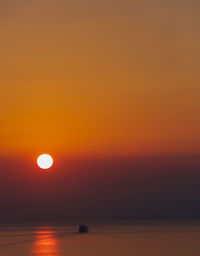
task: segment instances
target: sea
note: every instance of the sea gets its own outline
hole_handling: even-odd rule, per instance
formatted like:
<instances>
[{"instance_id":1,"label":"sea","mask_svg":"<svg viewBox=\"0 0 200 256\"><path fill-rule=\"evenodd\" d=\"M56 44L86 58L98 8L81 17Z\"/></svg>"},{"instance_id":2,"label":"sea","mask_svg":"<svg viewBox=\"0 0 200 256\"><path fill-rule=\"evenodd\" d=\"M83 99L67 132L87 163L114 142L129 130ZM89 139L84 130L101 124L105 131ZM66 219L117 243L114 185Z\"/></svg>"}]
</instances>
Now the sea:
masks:
<instances>
[{"instance_id":1,"label":"sea","mask_svg":"<svg viewBox=\"0 0 200 256\"><path fill-rule=\"evenodd\" d=\"M144 223L114 224L89 224L89 233L82 234L78 233L78 225L0 225L0 256L86 256L159 256L200 256L200 223L172 223L150 222Z\"/></svg>"}]
</instances>

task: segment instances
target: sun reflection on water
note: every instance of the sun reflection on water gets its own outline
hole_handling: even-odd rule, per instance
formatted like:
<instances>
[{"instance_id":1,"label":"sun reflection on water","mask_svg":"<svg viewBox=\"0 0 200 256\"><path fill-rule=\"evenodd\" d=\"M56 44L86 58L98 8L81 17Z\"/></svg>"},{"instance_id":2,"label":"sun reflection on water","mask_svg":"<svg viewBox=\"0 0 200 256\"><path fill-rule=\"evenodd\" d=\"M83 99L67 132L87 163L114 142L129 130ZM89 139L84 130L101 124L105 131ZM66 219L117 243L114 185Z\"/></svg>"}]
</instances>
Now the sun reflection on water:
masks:
<instances>
[{"instance_id":1,"label":"sun reflection on water","mask_svg":"<svg viewBox=\"0 0 200 256\"><path fill-rule=\"evenodd\" d=\"M35 237L35 241L33 244L31 256L53 256L59 256L58 243L56 237L56 231L55 231L49 227L44 227L46 228L41 228L34 233Z\"/></svg>"}]
</instances>

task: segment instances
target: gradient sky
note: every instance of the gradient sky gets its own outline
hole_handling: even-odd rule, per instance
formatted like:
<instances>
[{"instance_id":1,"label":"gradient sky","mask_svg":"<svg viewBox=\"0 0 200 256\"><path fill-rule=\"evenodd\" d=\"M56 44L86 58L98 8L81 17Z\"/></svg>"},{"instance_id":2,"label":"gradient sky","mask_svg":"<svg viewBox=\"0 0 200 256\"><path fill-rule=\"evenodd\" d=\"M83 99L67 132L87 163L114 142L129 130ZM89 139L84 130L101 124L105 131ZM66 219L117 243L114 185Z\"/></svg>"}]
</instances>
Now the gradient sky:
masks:
<instances>
[{"instance_id":1,"label":"gradient sky","mask_svg":"<svg viewBox=\"0 0 200 256\"><path fill-rule=\"evenodd\" d=\"M186 1L146 0L101 1L63 0L24 1L0 0L0 84L1 88L0 101L0 151L4 154L10 154L48 152L59 154L134 155L176 153L200 153L200 139L199 68L200 46L199 28L200 24L199 12L200 4L197 0Z\"/></svg>"},{"instance_id":2,"label":"gradient sky","mask_svg":"<svg viewBox=\"0 0 200 256\"><path fill-rule=\"evenodd\" d=\"M60 0L17 0L0 0L0 200L1 204L0 221L13 219L58 220L71 218L120 219L142 219L199 218L200 214L199 200L200 158L200 85L200 33L200 2L195 0ZM42 172L36 165L35 160L40 153L49 153L54 157L55 165L47 172Z\"/></svg>"}]
</instances>

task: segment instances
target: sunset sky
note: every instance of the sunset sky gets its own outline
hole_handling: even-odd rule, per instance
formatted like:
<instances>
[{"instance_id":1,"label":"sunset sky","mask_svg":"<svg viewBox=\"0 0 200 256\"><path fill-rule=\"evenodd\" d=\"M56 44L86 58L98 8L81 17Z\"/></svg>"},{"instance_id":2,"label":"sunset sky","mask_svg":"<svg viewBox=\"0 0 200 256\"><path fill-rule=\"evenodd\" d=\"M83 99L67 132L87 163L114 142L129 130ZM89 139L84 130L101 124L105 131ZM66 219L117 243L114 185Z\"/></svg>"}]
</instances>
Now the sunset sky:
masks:
<instances>
[{"instance_id":1,"label":"sunset sky","mask_svg":"<svg viewBox=\"0 0 200 256\"><path fill-rule=\"evenodd\" d=\"M95 218L147 218L197 218L200 213L199 201L200 159L200 78L199 74L200 66L200 2L194 0L55 0L0 0L0 197L1 207L0 220L15 219L64 219L68 217ZM36 164L37 157L43 153L47 153L53 156L54 164L49 172L42 172Z\"/></svg>"},{"instance_id":2,"label":"sunset sky","mask_svg":"<svg viewBox=\"0 0 200 256\"><path fill-rule=\"evenodd\" d=\"M1 112L0 117L0 148L1 154L36 154L44 151L56 154L81 155L99 155L110 156L121 155L126 156L179 153L200 153L200 139L199 68L200 46L199 28L200 24L199 11L200 3L194 0L188 1L125 0L121 1L62 0L24 1L0 0L0 84L1 88L0 101Z\"/></svg>"}]
</instances>

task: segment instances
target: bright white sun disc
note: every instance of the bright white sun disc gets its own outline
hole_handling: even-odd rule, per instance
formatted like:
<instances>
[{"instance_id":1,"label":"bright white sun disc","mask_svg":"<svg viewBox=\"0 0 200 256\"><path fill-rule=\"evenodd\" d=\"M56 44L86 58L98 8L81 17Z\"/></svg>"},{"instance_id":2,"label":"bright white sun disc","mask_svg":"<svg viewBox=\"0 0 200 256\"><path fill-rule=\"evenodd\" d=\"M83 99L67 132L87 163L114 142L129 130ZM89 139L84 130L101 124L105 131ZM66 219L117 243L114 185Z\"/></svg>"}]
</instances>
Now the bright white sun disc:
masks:
<instances>
[{"instance_id":1,"label":"bright white sun disc","mask_svg":"<svg viewBox=\"0 0 200 256\"><path fill-rule=\"evenodd\" d=\"M43 169L47 169L51 167L53 164L53 159L50 155L46 154L43 154L39 156L37 160L37 163L39 167Z\"/></svg>"}]
</instances>

